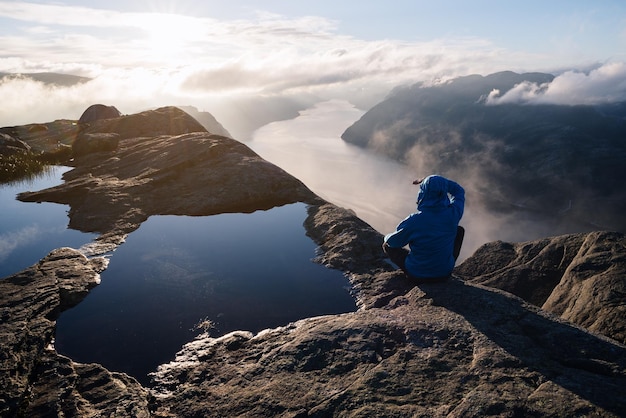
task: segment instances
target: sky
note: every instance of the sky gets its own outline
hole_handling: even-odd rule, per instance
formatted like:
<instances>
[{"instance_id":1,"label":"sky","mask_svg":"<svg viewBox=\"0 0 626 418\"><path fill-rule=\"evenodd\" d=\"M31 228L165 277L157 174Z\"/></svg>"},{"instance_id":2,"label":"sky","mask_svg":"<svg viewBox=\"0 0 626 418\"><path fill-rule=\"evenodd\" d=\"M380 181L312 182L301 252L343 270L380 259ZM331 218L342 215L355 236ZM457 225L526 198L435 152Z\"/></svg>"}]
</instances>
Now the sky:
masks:
<instances>
[{"instance_id":1,"label":"sky","mask_svg":"<svg viewBox=\"0 0 626 418\"><path fill-rule=\"evenodd\" d=\"M22 77L0 79L0 127L77 118L93 103L115 106L125 115L161 106L192 106L211 113L237 139L286 162L289 169L322 196L350 207L383 232L390 229L413 206L402 177L427 174L379 161L344 147L338 137L354 121L400 85L441 83L458 76L506 71L551 73L556 77L549 85L521 84L507 92L492 91L485 104L532 103L589 104L626 101L626 1L622 0L429 0L320 0L312 1L282 0L107 0L0 1L0 73L31 73L52 72L86 77L90 80L73 86L48 85ZM493 214L482 218L468 215L474 244L463 245L468 250L487 240L520 238L502 235L507 221L495 222ZM403 188L388 187L390 172ZM315 158L334 148L333 156Z\"/></svg>"},{"instance_id":2,"label":"sky","mask_svg":"<svg viewBox=\"0 0 626 418\"><path fill-rule=\"evenodd\" d=\"M558 75L578 76L584 82L600 70L604 91L618 87L611 100L624 96L626 75L626 2L619 0L588 1L564 0L514 2L481 0L319 1L310 2L280 0L258 1L125 0L95 1L60 0L54 1L0 1L0 73L56 72L90 77L92 81L76 87L52 87L21 80L0 83L0 94L5 103L0 110L0 126L48 121L60 118L77 119L87 106L96 102L114 105L124 114L164 105L192 105L214 114L229 130L243 112L262 107L268 114L254 126L287 117L286 105L303 110L325 100L345 100L364 111L383 99L395 86L420 82L431 83L473 73L485 75L501 70L549 72ZM494 104L499 100L527 100L540 90L527 85L514 95L490 98ZM588 90L578 95L586 98Z\"/></svg>"}]
</instances>

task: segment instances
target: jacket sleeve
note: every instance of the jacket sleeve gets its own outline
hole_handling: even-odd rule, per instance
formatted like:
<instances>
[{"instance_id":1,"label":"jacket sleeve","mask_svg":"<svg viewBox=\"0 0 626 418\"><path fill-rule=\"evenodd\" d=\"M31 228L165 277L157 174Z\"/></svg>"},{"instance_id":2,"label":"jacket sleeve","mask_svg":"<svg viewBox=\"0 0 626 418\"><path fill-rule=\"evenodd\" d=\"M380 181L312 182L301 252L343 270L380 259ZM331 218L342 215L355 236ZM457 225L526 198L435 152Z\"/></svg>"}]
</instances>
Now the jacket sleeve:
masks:
<instances>
[{"instance_id":1,"label":"jacket sleeve","mask_svg":"<svg viewBox=\"0 0 626 418\"><path fill-rule=\"evenodd\" d=\"M410 239L410 232L405 226L409 218L407 218L399 224L395 232L388 234L384 237L384 243L388 244L391 248L399 248L403 247L409 243Z\"/></svg>"},{"instance_id":2,"label":"jacket sleeve","mask_svg":"<svg viewBox=\"0 0 626 418\"><path fill-rule=\"evenodd\" d=\"M454 208L459 220L462 218L464 211L465 196L465 192L462 186L457 183L453 181L449 180L448 187L448 193L452 196L451 200L451 204Z\"/></svg>"}]
</instances>

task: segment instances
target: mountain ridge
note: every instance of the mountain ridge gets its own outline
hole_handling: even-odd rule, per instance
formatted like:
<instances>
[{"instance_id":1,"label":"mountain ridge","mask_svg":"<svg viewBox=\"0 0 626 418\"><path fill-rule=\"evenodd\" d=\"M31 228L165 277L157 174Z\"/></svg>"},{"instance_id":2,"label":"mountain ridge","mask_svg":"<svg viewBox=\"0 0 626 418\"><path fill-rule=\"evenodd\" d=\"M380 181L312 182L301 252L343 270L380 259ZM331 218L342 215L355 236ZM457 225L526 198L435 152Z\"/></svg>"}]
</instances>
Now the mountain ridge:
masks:
<instances>
[{"instance_id":1,"label":"mountain ridge","mask_svg":"<svg viewBox=\"0 0 626 418\"><path fill-rule=\"evenodd\" d=\"M0 80L5 79L26 78L46 84L50 84L67 87L86 82L92 79L91 78L62 73L45 72L31 73L10 73L0 72Z\"/></svg>"},{"instance_id":2,"label":"mountain ridge","mask_svg":"<svg viewBox=\"0 0 626 418\"><path fill-rule=\"evenodd\" d=\"M586 105L516 104L485 105L484 98L496 88L503 93L521 82L549 83L553 76L539 73L521 74L507 72L486 76L467 76L434 86L415 85L397 89L385 100L372 108L342 134L343 140L408 164L418 172L435 172L464 180L466 186L482 196L482 202L492 209L513 212L516 207L547 214L553 219L567 218L603 229L626 231L626 222L621 214L626 210L626 192L620 179L626 177L626 167L622 163L626 157L626 103L597 106Z\"/></svg>"}]
</instances>

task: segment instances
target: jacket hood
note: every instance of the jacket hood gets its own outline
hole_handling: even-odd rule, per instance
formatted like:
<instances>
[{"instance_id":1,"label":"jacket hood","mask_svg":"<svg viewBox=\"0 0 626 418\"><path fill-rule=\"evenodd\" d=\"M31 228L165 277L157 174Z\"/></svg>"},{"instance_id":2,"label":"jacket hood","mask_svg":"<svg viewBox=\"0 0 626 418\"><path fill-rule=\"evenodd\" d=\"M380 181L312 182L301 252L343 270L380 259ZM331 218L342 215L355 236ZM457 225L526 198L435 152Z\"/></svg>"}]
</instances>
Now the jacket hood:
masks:
<instances>
[{"instance_id":1,"label":"jacket hood","mask_svg":"<svg viewBox=\"0 0 626 418\"><path fill-rule=\"evenodd\" d=\"M436 207L444 208L448 206L450 202L448 196L448 182L446 178L438 175L432 175L425 178L420 184L420 189L417 196L417 209L420 210L424 208L438 208Z\"/></svg>"}]
</instances>

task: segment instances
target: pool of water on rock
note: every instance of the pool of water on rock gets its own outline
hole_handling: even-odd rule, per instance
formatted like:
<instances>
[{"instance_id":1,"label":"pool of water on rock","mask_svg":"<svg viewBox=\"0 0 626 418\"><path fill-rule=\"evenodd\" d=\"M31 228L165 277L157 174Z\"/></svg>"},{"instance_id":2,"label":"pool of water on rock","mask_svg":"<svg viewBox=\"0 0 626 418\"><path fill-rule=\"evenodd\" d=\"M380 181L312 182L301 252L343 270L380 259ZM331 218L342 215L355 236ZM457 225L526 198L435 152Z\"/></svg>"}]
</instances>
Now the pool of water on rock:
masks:
<instances>
[{"instance_id":1,"label":"pool of water on rock","mask_svg":"<svg viewBox=\"0 0 626 418\"><path fill-rule=\"evenodd\" d=\"M53 203L43 203L39 204L22 202L15 199L18 193L29 190L36 191L62 183L61 175L71 168L55 166L33 179L9 184L0 184L0 279L16 273L36 263L53 249L64 247L78 248L92 241L96 235L68 229L67 206Z\"/></svg>"},{"instance_id":2,"label":"pool of water on rock","mask_svg":"<svg viewBox=\"0 0 626 418\"><path fill-rule=\"evenodd\" d=\"M108 269L102 273L102 281L82 303L61 315L57 324L56 349L78 362L97 362L114 371L124 371L145 383L150 382L146 375L162 363L169 361L182 346L201 332L198 327L205 318L212 322L215 327L208 332L214 337L239 329L255 332L308 317L356 310L355 302L349 292L349 281L341 272L326 268L312 261L317 246L305 233L303 223L307 215L306 204L298 203L250 214L223 214L205 217L169 216L152 216L112 254Z\"/></svg>"}]
</instances>

